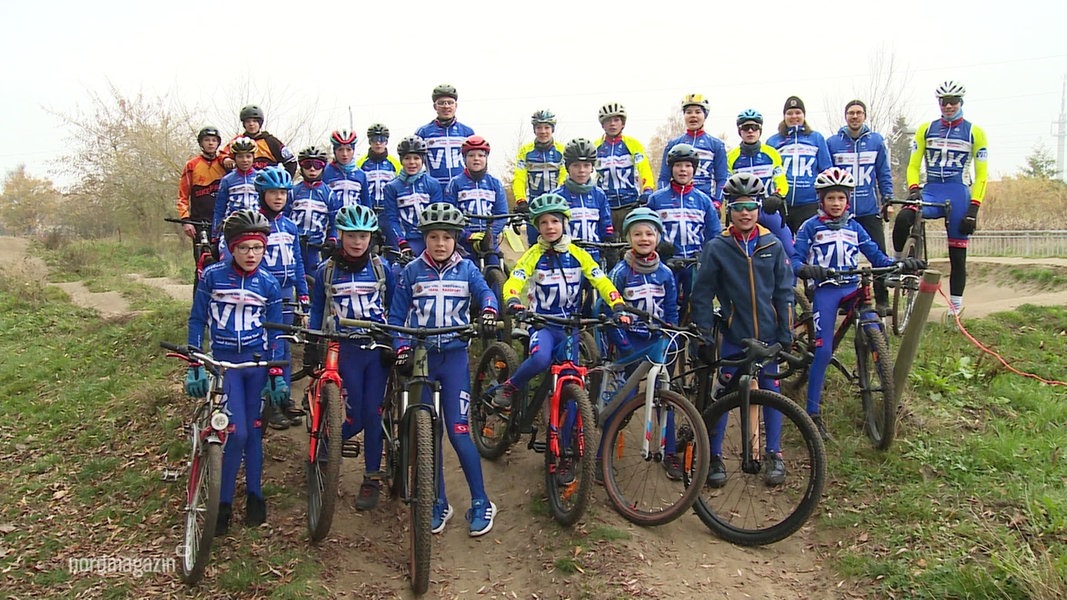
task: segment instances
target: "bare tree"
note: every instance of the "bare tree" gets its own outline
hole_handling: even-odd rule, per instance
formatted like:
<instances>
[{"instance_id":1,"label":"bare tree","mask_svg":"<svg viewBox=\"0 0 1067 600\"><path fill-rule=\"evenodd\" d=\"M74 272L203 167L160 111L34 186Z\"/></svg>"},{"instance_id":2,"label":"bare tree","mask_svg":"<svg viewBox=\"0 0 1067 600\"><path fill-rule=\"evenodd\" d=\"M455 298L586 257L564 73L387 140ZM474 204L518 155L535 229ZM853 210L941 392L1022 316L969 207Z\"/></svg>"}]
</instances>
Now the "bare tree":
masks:
<instances>
[{"instance_id":1,"label":"bare tree","mask_svg":"<svg viewBox=\"0 0 1067 600\"><path fill-rule=\"evenodd\" d=\"M658 177L660 171L664 150L669 141L679 136L686 131L685 121L681 112L673 109L664 124L658 127L646 146L649 161L654 176Z\"/></svg>"},{"instance_id":2,"label":"bare tree","mask_svg":"<svg viewBox=\"0 0 1067 600\"><path fill-rule=\"evenodd\" d=\"M908 114L909 107L903 91L909 86L910 76L907 66L901 63L894 52L885 44L870 54L868 58L868 72L862 84L854 87L854 94L846 98L830 96L824 100L824 109L833 124L835 118L842 124L845 104L854 98L862 100L867 107L867 124L871 129L884 135L889 143L889 134L898 116Z\"/></svg>"}]
</instances>

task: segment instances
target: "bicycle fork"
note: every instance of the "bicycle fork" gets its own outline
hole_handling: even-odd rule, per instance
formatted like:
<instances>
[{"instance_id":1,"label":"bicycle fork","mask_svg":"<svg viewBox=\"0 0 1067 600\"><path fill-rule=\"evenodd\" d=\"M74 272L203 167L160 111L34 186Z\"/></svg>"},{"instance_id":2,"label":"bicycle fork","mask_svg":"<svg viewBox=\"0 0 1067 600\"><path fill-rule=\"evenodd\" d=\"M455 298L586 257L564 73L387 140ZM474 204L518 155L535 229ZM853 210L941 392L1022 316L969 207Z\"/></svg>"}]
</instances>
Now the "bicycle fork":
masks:
<instances>
[{"instance_id":1,"label":"bicycle fork","mask_svg":"<svg viewBox=\"0 0 1067 600\"><path fill-rule=\"evenodd\" d=\"M742 454L742 472L749 474L758 474L761 469L759 450L761 444L759 426L759 407L750 405L750 392L757 384L755 379L748 375L744 375L739 383L740 395L740 423Z\"/></svg>"}]
</instances>

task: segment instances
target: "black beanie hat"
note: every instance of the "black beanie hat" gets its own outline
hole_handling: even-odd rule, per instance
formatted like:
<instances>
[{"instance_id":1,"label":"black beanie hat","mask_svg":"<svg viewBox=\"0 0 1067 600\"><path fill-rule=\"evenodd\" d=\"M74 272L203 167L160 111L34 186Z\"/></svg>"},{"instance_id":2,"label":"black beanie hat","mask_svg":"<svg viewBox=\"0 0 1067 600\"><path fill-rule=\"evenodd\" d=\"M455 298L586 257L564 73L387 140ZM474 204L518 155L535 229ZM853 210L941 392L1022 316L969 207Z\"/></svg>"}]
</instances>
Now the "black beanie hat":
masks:
<instances>
[{"instance_id":1,"label":"black beanie hat","mask_svg":"<svg viewBox=\"0 0 1067 600\"><path fill-rule=\"evenodd\" d=\"M864 102L858 99L853 99L846 104L845 109L846 114L851 106L860 106L863 110L865 115L867 112L867 107Z\"/></svg>"},{"instance_id":2,"label":"black beanie hat","mask_svg":"<svg viewBox=\"0 0 1067 600\"><path fill-rule=\"evenodd\" d=\"M799 97L795 96L790 96L786 101L783 109L783 113L788 110L794 108L800 109L801 111L806 113L805 107L803 101Z\"/></svg>"}]
</instances>

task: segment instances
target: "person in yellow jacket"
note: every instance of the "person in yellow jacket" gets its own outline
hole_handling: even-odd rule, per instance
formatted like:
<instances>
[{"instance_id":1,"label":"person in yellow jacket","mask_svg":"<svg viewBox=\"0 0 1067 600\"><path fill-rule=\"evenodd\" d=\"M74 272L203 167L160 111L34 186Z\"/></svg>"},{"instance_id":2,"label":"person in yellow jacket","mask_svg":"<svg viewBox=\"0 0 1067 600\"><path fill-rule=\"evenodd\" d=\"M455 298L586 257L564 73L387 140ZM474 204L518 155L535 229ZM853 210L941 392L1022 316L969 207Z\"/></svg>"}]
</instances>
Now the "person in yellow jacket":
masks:
<instances>
[{"instance_id":1,"label":"person in yellow jacket","mask_svg":"<svg viewBox=\"0 0 1067 600\"><path fill-rule=\"evenodd\" d=\"M623 134L628 113L623 105L613 102L600 107L598 116L604 135L597 142L597 184L605 192L611 211L614 230L621 231L623 221L632 209L647 202L656 184L644 146L637 140Z\"/></svg>"},{"instance_id":2,"label":"person in yellow jacket","mask_svg":"<svg viewBox=\"0 0 1067 600\"><path fill-rule=\"evenodd\" d=\"M519 148L512 183L516 212L528 212L528 202L561 186L566 179L567 174L564 162L564 145L554 139L556 116L551 110L543 109L533 113L531 120L535 136L534 140L524 144Z\"/></svg>"}]
</instances>

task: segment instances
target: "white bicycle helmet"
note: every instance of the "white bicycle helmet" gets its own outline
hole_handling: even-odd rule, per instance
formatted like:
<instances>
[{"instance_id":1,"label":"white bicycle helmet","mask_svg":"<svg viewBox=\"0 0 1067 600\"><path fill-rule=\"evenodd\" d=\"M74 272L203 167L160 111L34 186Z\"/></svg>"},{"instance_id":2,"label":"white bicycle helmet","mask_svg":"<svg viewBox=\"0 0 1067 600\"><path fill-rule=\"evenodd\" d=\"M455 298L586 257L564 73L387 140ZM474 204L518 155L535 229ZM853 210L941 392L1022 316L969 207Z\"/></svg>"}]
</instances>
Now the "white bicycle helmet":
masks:
<instances>
[{"instance_id":1,"label":"white bicycle helmet","mask_svg":"<svg viewBox=\"0 0 1067 600\"><path fill-rule=\"evenodd\" d=\"M952 80L947 80L942 83L936 88L935 92L936 98L954 97L958 97L962 98L966 93L966 89L963 84Z\"/></svg>"},{"instance_id":2,"label":"white bicycle helmet","mask_svg":"<svg viewBox=\"0 0 1067 600\"><path fill-rule=\"evenodd\" d=\"M816 178L814 186L816 190L827 190L833 188L846 188L850 190L855 188L856 184L855 178L848 170L838 167L832 167L820 172Z\"/></svg>"}]
</instances>

